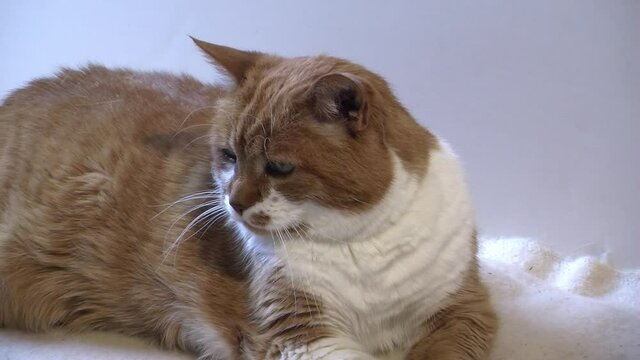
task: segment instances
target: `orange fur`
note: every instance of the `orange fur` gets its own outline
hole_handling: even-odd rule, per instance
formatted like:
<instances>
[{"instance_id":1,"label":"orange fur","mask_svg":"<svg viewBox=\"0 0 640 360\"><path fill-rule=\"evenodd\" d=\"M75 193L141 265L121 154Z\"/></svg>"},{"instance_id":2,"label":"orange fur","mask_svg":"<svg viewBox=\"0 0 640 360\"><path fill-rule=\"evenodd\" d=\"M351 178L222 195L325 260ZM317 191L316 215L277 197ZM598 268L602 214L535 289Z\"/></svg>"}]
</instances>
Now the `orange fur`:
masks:
<instances>
[{"instance_id":1,"label":"orange fur","mask_svg":"<svg viewBox=\"0 0 640 360\"><path fill-rule=\"evenodd\" d=\"M428 169L428 151L438 147L435 137L418 125L395 98L382 78L351 62L326 56L289 59L252 52L245 52L195 40L204 51L237 81L237 87L226 89L204 85L191 78L90 66L81 70L62 70L56 77L37 80L11 95L0 107L0 325L38 332L61 326L74 331L101 329L154 339L164 347L181 349L212 358L279 358L282 344L313 341L333 335L332 325L322 320L323 303L289 284L277 268L256 275L243 260L233 231L221 218L226 215L208 211L220 206L221 192L241 206L250 207L274 189L291 201L311 200L328 207L355 213L365 211L382 199L392 179L391 148L410 172L418 176ZM495 320L474 264L463 287L434 319L425 319L425 338L409 353L409 359L484 359L495 327ZM215 183L211 178L232 165L221 150L228 148L237 153L239 174L232 181ZM295 176L283 178L264 176L263 169L271 160L295 165ZM202 329L207 326L214 328L223 350L214 354ZM255 214L256 232L271 221L269 214ZM335 98L347 91L348 110L340 109Z\"/></svg>"}]
</instances>

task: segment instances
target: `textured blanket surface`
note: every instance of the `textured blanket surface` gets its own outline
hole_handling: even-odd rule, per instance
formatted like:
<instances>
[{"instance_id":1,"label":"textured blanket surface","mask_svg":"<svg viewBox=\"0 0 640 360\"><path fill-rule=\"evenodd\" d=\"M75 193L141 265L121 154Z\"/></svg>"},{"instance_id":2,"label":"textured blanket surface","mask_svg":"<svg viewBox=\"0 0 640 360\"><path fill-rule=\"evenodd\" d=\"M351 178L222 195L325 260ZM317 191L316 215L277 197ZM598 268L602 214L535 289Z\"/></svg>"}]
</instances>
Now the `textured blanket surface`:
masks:
<instances>
[{"instance_id":1,"label":"textured blanket surface","mask_svg":"<svg viewBox=\"0 0 640 360\"><path fill-rule=\"evenodd\" d=\"M500 329L492 355L492 360L559 360L590 359L597 360L640 359L640 269L618 271L594 256L563 258L528 239L490 239L482 242L480 252L483 276L492 293L492 299L500 318ZM71 335L58 332L44 335L35 335L0 329L0 360L32 360L36 359L59 360L150 360L191 359L185 355L163 351L137 340L110 334L95 333Z\"/></svg>"}]
</instances>

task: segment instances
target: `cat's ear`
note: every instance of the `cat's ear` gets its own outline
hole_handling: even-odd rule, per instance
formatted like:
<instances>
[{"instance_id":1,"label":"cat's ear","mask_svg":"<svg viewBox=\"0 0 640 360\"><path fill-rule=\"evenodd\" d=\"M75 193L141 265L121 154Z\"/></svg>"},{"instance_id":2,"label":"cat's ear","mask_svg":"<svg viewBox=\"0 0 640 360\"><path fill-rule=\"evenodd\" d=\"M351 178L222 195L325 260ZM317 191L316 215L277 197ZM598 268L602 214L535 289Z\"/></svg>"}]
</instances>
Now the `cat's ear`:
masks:
<instances>
[{"instance_id":1,"label":"cat's ear","mask_svg":"<svg viewBox=\"0 0 640 360\"><path fill-rule=\"evenodd\" d=\"M217 67L227 74L231 75L238 84L245 80L247 71L254 66L257 61L263 54L258 52L244 51L225 46L209 43L190 36L190 37L194 42L206 55L213 63Z\"/></svg>"},{"instance_id":2,"label":"cat's ear","mask_svg":"<svg viewBox=\"0 0 640 360\"><path fill-rule=\"evenodd\" d=\"M344 123L352 133L357 133L365 129L368 123L367 114L367 105L365 89L361 81L355 76L349 74L339 73L332 73L322 77L312 86L310 99L316 115L321 121L339 121Z\"/></svg>"}]
</instances>

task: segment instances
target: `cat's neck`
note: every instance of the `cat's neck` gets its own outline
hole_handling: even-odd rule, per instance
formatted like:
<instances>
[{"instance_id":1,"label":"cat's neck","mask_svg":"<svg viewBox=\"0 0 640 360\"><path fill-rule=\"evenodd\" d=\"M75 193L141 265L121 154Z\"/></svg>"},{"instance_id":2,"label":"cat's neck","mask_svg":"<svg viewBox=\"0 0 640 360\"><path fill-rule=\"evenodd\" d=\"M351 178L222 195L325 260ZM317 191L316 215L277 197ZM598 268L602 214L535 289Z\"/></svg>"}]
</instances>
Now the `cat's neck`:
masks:
<instances>
[{"instance_id":1,"label":"cat's neck","mask_svg":"<svg viewBox=\"0 0 640 360\"><path fill-rule=\"evenodd\" d=\"M448 225L441 222L446 220L449 211L456 211L452 220L473 223L473 216L462 172L455 156L445 143L440 143L439 148L429 151L428 168L423 176L407 171L406 166L394 152L392 156L394 165L394 179L385 197L371 210L363 214L346 214L340 219L333 218L325 225L336 232L335 237L319 235L316 239L313 233L308 240L318 243L327 243L338 246L364 244L371 242L383 242L389 238L397 239L399 230L403 230L402 234L413 231L429 236ZM344 232L345 228L356 229L353 236L347 239L337 233ZM340 239L345 241L336 242L329 239ZM457 222L447 226L458 226Z\"/></svg>"},{"instance_id":2,"label":"cat's neck","mask_svg":"<svg viewBox=\"0 0 640 360\"><path fill-rule=\"evenodd\" d=\"M316 224L322 231L291 235L288 239L273 239L273 248L263 254L268 259L286 265L299 262L312 264L326 261L331 263L337 254L342 254L347 257L370 258L379 264L394 261L394 249L404 248L408 249L420 247L425 243L433 244L441 242L448 242L450 237L457 237L462 234L461 242L467 243L474 230L474 219L462 172L455 156L444 143L439 143L438 147L429 151L427 168L422 176L406 169L406 164L394 151L392 155L394 166L394 179L385 197L371 210L363 214L345 214L320 219Z\"/></svg>"}]
</instances>

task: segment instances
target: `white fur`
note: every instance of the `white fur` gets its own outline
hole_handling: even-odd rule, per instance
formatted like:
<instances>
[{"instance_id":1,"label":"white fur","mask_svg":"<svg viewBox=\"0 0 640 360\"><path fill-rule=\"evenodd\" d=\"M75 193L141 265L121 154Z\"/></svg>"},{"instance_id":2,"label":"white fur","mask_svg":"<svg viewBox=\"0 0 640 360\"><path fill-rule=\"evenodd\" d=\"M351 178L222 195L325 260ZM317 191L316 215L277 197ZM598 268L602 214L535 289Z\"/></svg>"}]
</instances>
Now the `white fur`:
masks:
<instances>
[{"instance_id":1,"label":"white fur","mask_svg":"<svg viewBox=\"0 0 640 360\"><path fill-rule=\"evenodd\" d=\"M201 352L200 359L232 359L232 351L224 340L220 335L215 327L206 322L201 320L207 318L201 314L197 320L190 321L186 321L184 326L186 342L190 344L198 344Z\"/></svg>"},{"instance_id":2,"label":"white fur","mask_svg":"<svg viewBox=\"0 0 640 360\"><path fill-rule=\"evenodd\" d=\"M347 339L324 338L318 341L298 347L294 347L290 349L285 349L281 356L282 359L291 360L343 360L347 359L352 360L375 360L375 358L363 350L358 350L358 345Z\"/></svg>"},{"instance_id":3,"label":"white fur","mask_svg":"<svg viewBox=\"0 0 640 360\"><path fill-rule=\"evenodd\" d=\"M304 221L309 227L303 236L289 235L285 247L275 242L268 259L284 266L294 284L321 298L328 317L340 332L345 344L343 350L362 350L371 354L395 353L388 356L394 358L402 354L423 335L422 325L424 320L439 310L447 296L458 289L474 254L471 240L474 229L473 215L462 173L457 160L446 144L441 143L440 150L431 152L427 173L420 179L407 172L398 157L393 153L394 179L386 195L374 208L360 214L352 214L310 203L300 205L287 202L282 198L275 204L269 196L254 209L276 215L276 226L285 227ZM249 235L248 245L249 251L255 250L258 243L262 249L268 246L270 239ZM299 359L335 358L311 355Z\"/></svg>"},{"instance_id":4,"label":"white fur","mask_svg":"<svg viewBox=\"0 0 640 360\"><path fill-rule=\"evenodd\" d=\"M269 194L260 202L247 209L241 216L233 210L230 204L228 194L224 198L224 203L227 210L237 229L245 241L245 246L250 253L273 254L273 241L281 242L284 241L284 234L278 235L278 231L291 226L299 225L303 215L303 210L300 206L287 201L284 196L272 189ZM275 235L275 239L268 236L260 236L252 233L244 224L245 222L251 224L253 214L264 213L270 215L270 223L263 228L268 231L272 231Z\"/></svg>"},{"instance_id":5,"label":"white fur","mask_svg":"<svg viewBox=\"0 0 640 360\"><path fill-rule=\"evenodd\" d=\"M251 216L260 213L267 213L270 217L270 223L264 228L267 230L273 231L285 228L289 226L298 224L302 218L303 214L303 210L301 207L286 200L286 198L274 190L271 190L267 197L264 200L248 209L243 215L243 219L246 221L251 222Z\"/></svg>"}]
</instances>

